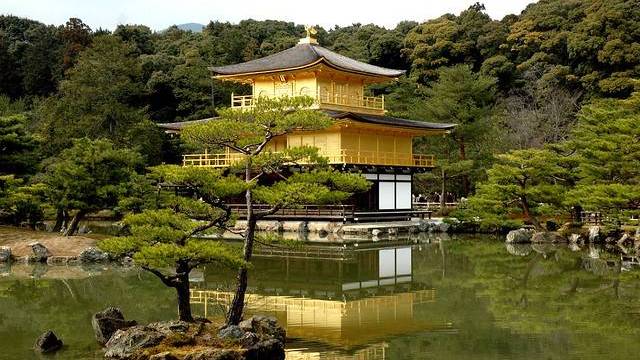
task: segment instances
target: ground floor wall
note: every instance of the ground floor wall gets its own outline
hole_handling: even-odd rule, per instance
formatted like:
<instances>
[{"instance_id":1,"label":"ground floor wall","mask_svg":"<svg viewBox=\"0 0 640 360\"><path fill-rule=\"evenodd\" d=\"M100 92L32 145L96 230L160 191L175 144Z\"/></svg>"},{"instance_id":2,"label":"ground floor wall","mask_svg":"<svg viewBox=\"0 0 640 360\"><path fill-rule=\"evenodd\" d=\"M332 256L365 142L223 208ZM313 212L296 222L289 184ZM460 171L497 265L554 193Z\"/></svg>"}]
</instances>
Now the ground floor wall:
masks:
<instances>
[{"instance_id":1,"label":"ground floor wall","mask_svg":"<svg viewBox=\"0 0 640 360\"><path fill-rule=\"evenodd\" d=\"M362 174L373 184L368 193L355 195L355 204L358 209L374 210L408 210L412 209L412 174L388 174L366 173Z\"/></svg>"}]
</instances>

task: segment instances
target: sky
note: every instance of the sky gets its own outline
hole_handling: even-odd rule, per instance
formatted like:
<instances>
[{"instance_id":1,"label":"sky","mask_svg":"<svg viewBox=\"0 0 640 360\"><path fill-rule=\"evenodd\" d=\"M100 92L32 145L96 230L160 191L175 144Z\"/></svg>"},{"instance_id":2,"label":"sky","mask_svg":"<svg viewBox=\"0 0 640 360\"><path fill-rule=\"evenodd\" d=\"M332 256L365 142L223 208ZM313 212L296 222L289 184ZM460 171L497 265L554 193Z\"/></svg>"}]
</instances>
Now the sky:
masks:
<instances>
[{"instance_id":1,"label":"sky","mask_svg":"<svg viewBox=\"0 0 640 360\"><path fill-rule=\"evenodd\" d=\"M478 0L364 0L325 0L319 1L287 0L100 0L0 0L0 14L24 17L55 25L63 24L71 17L79 18L93 29L101 28L112 30L119 24L144 24L155 30L162 30L171 25L192 22L206 24L213 20L236 22L250 18L258 20L270 19L290 21L300 24L317 24L325 28L331 28L336 25L347 26L356 23L366 24L372 23L392 29L399 21L406 20L423 21L435 18L445 13L457 14ZM508 14L519 14L527 5L536 0L484 0L487 12L493 19L499 19Z\"/></svg>"}]
</instances>

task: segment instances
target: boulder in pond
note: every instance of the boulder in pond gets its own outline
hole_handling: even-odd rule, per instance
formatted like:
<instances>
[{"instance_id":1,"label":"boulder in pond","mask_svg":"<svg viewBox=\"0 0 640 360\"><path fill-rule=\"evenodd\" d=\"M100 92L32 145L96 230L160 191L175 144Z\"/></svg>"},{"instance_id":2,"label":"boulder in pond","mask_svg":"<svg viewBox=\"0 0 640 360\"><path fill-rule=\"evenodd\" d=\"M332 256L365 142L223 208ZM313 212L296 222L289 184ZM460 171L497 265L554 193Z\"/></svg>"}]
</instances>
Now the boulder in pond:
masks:
<instances>
[{"instance_id":1,"label":"boulder in pond","mask_svg":"<svg viewBox=\"0 0 640 360\"><path fill-rule=\"evenodd\" d=\"M12 257L12 250L10 247L4 246L0 246L0 263L5 263L10 261Z\"/></svg>"},{"instance_id":2,"label":"boulder in pond","mask_svg":"<svg viewBox=\"0 0 640 360\"><path fill-rule=\"evenodd\" d=\"M165 351L151 356L150 355L149 360L179 360L179 358L174 355L170 352L169 351Z\"/></svg>"},{"instance_id":3,"label":"boulder in pond","mask_svg":"<svg viewBox=\"0 0 640 360\"><path fill-rule=\"evenodd\" d=\"M80 253L79 258L81 263L92 263L105 262L109 260L109 255L105 252L97 248L93 247L89 247Z\"/></svg>"},{"instance_id":4,"label":"boulder in pond","mask_svg":"<svg viewBox=\"0 0 640 360\"><path fill-rule=\"evenodd\" d=\"M506 243L530 243L534 232L532 229L521 228L519 229L513 230L508 233L506 237Z\"/></svg>"},{"instance_id":5,"label":"boulder in pond","mask_svg":"<svg viewBox=\"0 0 640 360\"><path fill-rule=\"evenodd\" d=\"M184 321L176 320L171 320L169 321L165 321L150 323L146 327L164 334L165 335L170 335L176 333L184 333L189 330L190 324Z\"/></svg>"},{"instance_id":6,"label":"boulder in pond","mask_svg":"<svg viewBox=\"0 0 640 360\"><path fill-rule=\"evenodd\" d=\"M205 349L201 350L187 354L182 360L238 360L239 356L238 352L226 349ZM273 359L271 358L263 358L266 359Z\"/></svg>"},{"instance_id":7,"label":"boulder in pond","mask_svg":"<svg viewBox=\"0 0 640 360\"><path fill-rule=\"evenodd\" d=\"M162 340L165 339L166 335L152 328L139 325L123 329L117 330L105 345L106 350L105 354L105 358L110 359L131 359L146 348L153 347L161 343Z\"/></svg>"},{"instance_id":8,"label":"boulder in pond","mask_svg":"<svg viewBox=\"0 0 640 360\"><path fill-rule=\"evenodd\" d=\"M531 242L536 243L563 243L567 242L567 239L557 232L542 231L540 232L536 232L531 236Z\"/></svg>"},{"instance_id":9,"label":"boulder in pond","mask_svg":"<svg viewBox=\"0 0 640 360\"><path fill-rule=\"evenodd\" d=\"M527 256L532 252L532 248L530 244L512 243L506 243L506 249L509 253L510 254L516 256Z\"/></svg>"},{"instance_id":10,"label":"boulder in pond","mask_svg":"<svg viewBox=\"0 0 640 360\"><path fill-rule=\"evenodd\" d=\"M597 242L601 240L601 230L599 226L591 226L588 231L588 238L589 242L593 243Z\"/></svg>"},{"instance_id":11,"label":"boulder in pond","mask_svg":"<svg viewBox=\"0 0 640 360\"><path fill-rule=\"evenodd\" d=\"M251 332L256 334L262 339L274 338L285 344L286 332L278 323L274 317L270 317L258 315L255 315L239 323L239 327L246 332Z\"/></svg>"},{"instance_id":12,"label":"boulder in pond","mask_svg":"<svg viewBox=\"0 0 640 360\"><path fill-rule=\"evenodd\" d=\"M38 242L33 242L28 245L31 247L33 255L30 257L30 261L35 262L46 262L48 257L52 255L50 252L45 246Z\"/></svg>"},{"instance_id":13,"label":"boulder in pond","mask_svg":"<svg viewBox=\"0 0 640 360\"><path fill-rule=\"evenodd\" d=\"M127 328L138 324L134 321L126 321L120 309L114 307L110 307L95 314L92 317L92 325L95 335L96 341L102 345L106 344L117 330Z\"/></svg>"},{"instance_id":14,"label":"boulder in pond","mask_svg":"<svg viewBox=\"0 0 640 360\"><path fill-rule=\"evenodd\" d=\"M617 245L618 245L622 247L632 247L634 244L634 239L629 235L630 234L624 233L621 238L617 241Z\"/></svg>"},{"instance_id":15,"label":"boulder in pond","mask_svg":"<svg viewBox=\"0 0 640 360\"><path fill-rule=\"evenodd\" d=\"M573 233L569 235L568 239L571 244L576 244L580 242L581 240L581 236L582 235Z\"/></svg>"},{"instance_id":16,"label":"boulder in pond","mask_svg":"<svg viewBox=\"0 0 640 360\"><path fill-rule=\"evenodd\" d=\"M244 336L245 332L237 325L230 325L221 329L218 333L218 337L222 339L232 340L236 340L240 339Z\"/></svg>"},{"instance_id":17,"label":"boulder in pond","mask_svg":"<svg viewBox=\"0 0 640 360\"><path fill-rule=\"evenodd\" d=\"M264 340L247 349L244 355L244 359L249 360L271 359L276 360L285 360L284 344L273 337L272 339Z\"/></svg>"},{"instance_id":18,"label":"boulder in pond","mask_svg":"<svg viewBox=\"0 0 640 360\"><path fill-rule=\"evenodd\" d=\"M49 330L44 333L38 337L34 346L34 350L41 353L50 353L54 352L58 350L63 347L63 342L57 337L53 331Z\"/></svg>"}]
</instances>

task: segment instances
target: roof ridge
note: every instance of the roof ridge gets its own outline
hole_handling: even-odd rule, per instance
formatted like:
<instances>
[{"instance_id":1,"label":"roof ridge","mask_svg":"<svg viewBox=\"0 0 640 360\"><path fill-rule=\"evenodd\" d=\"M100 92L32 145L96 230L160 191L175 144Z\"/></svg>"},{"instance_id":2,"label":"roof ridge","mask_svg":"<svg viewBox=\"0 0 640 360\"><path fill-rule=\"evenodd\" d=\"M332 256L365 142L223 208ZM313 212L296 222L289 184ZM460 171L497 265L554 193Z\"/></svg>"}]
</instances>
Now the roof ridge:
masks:
<instances>
[{"instance_id":1,"label":"roof ridge","mask_svg":"<svg viewBox=\"0 0 640 360\"><path fill-rule=\"evenodd\" d=\"M306 44L309 45L314 54L320 58L324 59L324 57L318 54L318 53L315 48L315 46L322 47L317 44Z\"/></svg>"}]
</instances>

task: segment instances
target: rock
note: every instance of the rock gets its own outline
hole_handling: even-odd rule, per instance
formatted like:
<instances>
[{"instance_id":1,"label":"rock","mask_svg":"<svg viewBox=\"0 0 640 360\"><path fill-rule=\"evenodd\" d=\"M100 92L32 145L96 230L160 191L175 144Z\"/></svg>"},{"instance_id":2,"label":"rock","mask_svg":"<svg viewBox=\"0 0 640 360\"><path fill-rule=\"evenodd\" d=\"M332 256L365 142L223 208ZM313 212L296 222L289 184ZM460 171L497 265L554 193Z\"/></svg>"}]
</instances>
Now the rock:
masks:
<instances>
[{"instance_id":1,"label":"rock","mask_svg":"<svg viewBox=\"0 0 640 360\"><path fill-rule=\"evenodd\" d=\"M128 359L132 357L143 349L158 345L166 336L166 335L152 328L138 325L124 329L117 330L105 345L106 349L105 358L112 359Z\"/></svg>"},{"instance_id":2,"label":"rock","mask_svg":"<svg viewBox=\"0 0 640 360\"><path fill-rule=\"evenodd\" d=\"M589 228L588 235L588 239L590 243L598 242L600 239L601 230L599 226L592 226L590 227Z\"/></svg>"},{"instance_id":3,"label":"rock","mask_svg":"<svg viewBox=\"0 0 640 360\"><path fill-rule=\"evenodd\" d=\"M282 227L283 231L288 232L293 232L304 233L308 231L307 222L303 221L286 221L282 222Z\"/></svg>"},{"instance_id":4,"label":"rock","mask_svg":"<svg viewBox=\"0 0 640 360\"><path fill-rule=\"evenodd\" d=\"M506 237L506 242L509 243L527 243L531 242L533 234L534 234L533 230L529 229L521 228L522 229L513 230L508 233Z\"/></svg>"},{"instance_id":5,"label":"rock","mask_svg":"<svg viewBox=\"0 0 640 360\"><path fill-rule=\"evenodd\" d=\"M46 262L47 258L52 255L51 254L50 252L45 246L38 242L33 242L28 245L31 247L33 254L29 259L30 262Z\"/></svg>"},{"instance_id":6,"label":"rock","mask_svg":"<svg viewBox=\"0 0 640 360\"><path fill-rule=\"evenodd\" d=\"M557 245L555 245L551 243L533 243L531 246L534 251L542 255L546 259L547 257L552 255L556 253L558 249Z\"/></svg>"},{"instance_id":7,"label":"rock","mask_svg":"<svg viewBox=\"0 0 640 360\"><path fill-rule=\"evenodd\" d=\"M284 343L275 339L270 339L262 341L247 349L245 356L245 360L258 360L262 359L279 360L285 360Z\"/></svg>"},{"instance_id":8,"label":"rock","mask_svg":"<svg viewBox=\"0 0 640 360\"><path fill-rule=\"evenodd\" d=\"M171 353L172 352L167 351L165 352L159 353L151 356L150 355L149 360L178 360L180 359Z\"/></svg>"},{"instance_id":9,"label":"rock","mask_svg":"<svg viewBox=\"0 0 640 360\"><path fill-rule=\"evenodd\" d=\"M626 246L633 246L633 240L629 234L625 233L624 233L620 239L617 242L618 245L623 247Z\"/></svg>"},{"instance_id":10,"label":"rock","mask_svg":"<svg viewBox=\"0 0 640 360\"><path fill-rule=\"evenodd\" d=\"M417 227L419 232L426 232L430 230L429 222L424 220L425 219L420 219L418 222Z\"/></svg>"},{"instance_id":11,"label":"rock","mask_svg":"<svg viewBox=\"0 0 640 360\"><path fill-rule=\"evenodd\" d=\"M574 252L578 252L582 250L578 244L576 243L570 243L568 246L569 249Z\"/></svg>"},{"instance_id":12,"label":"rock","mask_svg":"<svg viewBox=\"0 0 640 360\"><path fill-rule=\"evenodd\" d=\"M121 263L123 266L130 267L135 265L133 258L129 256L126 256L122 258Z\"/></svg>"},{"instance_id":13,"label":"rock","mask_svg":"<svg viewBox=\"0 0 640 360\"><path fill-rule=\"evenodd\" d=\"M579 234L574 234L576 233L569 235L568 239L571 244L575 244L579 243L581 239L581 235Z\"/></svg>"},{"instance_id":14,"label":"rock","mask_svg":"<svg viewBox=\"0 0 640 360\"><path fill-rule=\"evenodd\" d=\"M547 231L557 231L559 228L559 226L555 221L551 220L547 220L545 226Z\"/></svg>"},{"instance_id":15,"label":"rock","mask_svg":"<svg viewBox=\"0 0 640 360\"><path fill-rule=\"evenodd\" d=\"M11 272L11 265L8 263L0 263L0 276L6 276L10 274Z\"/></svg>"},{"instance_id":16,"label":"rock","mask_svg":"<svg viewBox=\"0 0 640 360\"><path fill-rule=\"evenodd\" d=\"M0 263L5 263L11 261L12 255L12 251L10 247L5 246L1 246L0 249Z\"/></svg>"},{"instance_id":17,"label":"rock","mask_svg":"<svg viewBox=\"0 0 640 360\"><path fill-rule=\"evenodd\" d=\"M51 256L47 258L47 264L50 265L54 266L59 265L67 265L69 260L69 257L67 256Z\"/></svg>"},{"instance_id":18,"label":"rock","mask_svg":"<svg viewBox=\"0 0 640 360\"><path fill-rule=\"evenodd\" d=\"M444 232L442 233L448 232L451 226L449 223L443 222L439 222L441 223L437 223L437 225L435 229L434 230L438 232Z\"/></svg>"},{"instance_id":19,"label":"rock","mask_svg":"<svg viewBox=\"0 0 640 360\"><path fill-rule=\"evenodd\" d=\"M187 354L183 359L186 360L236 360L243 357L237 352L230 350L222 349L207 349ZM270 358L263 358L266 359L272 359Z\"/></svg>"},{"instance_id":20,"label":"rock","mask_svg":"<svg viewBox=\"0 0 640 360\"><path fill-rule=\"evenodd\" d=\"M101 250L97 248L93 247L89 247L80 253L79 258L81 263L93 263L104 262L109 260L109 255Z\"/></svg>"},{"instance_id":21,"label":"rock","mask_svg":"<svg viewBox=\"0 0 640 360\"><path fill-rule=\"evenodd\" d=\"M281 232L282 230L282 223L279 221L261 220L256 223L256 230L270 232Z\"/></svg>"},{"instance_id":22,"label":"rock","mask_svg":"<svg viewBox=\"0 0 640 360\"><path fill-rule=\"evenodd\" d=\"M257 344L260 340L259 336L252 332L245 332L243 336L240 339L240 343L243 347L248 348L249 348Z\"/></svg>"},{"instance_id":23,"label":"rock","mask_svg":"<svg viewBox=\"0 0 640 360\"><path fill-rule=\"evenodd\" d=\"M218 337L222 339L235 340L240 339L244 336L245 332L237 325L230 325L221 329L218 334Z\"/></svg>"},{"instance_id":24,"label":"rock","mask_svg":"<svg viewBox=\"0 0 640 360\"><path fill-rule=\"evenodd\" d=\"M136 325L136 321L126 321L120 309L114 307L110 307L102 311L94 314L91 321L95 336L97 342L103 345L107 343L116 331Z\"/></svg>"},{"instance_id":25,"label":"rock","mask_svg":"<svg viewBox=\"0 0 640 360\"><path fill-rule=\"evenodd\" d=\"M169 321L166 321L151 323L146 326L165 335L169 335L177 332L180 333L184 333L188 331L189 327L189 323L184 321L177 320L173 320Z\"/></svg>"},{"instance_id":26,"label":"rock","mask_svg":"<svg viewBox=\"0 0 640 360\"><path fill-rule=\"evenodd\" d=\"M535 232L531 238L531 242L536 243L558 243L567 242L567 239L558 233L556 232Z\"/></svg>"},{"instance_id":27,"label":"rock","mask_svg":"<svg viewBox=\"0 0 640 360\"><path fill-rule=\"evenodd\" d=\"M49 330L38 337L34 346L34 350L41 353L50 353L54 352L58 350L63 347L63 342L50 330Z\"/></svg>"},{"instance_id":28,"label":"rock","mask_svg":"<svg viewBox=\"0 0 640 360\"><path fill-rule=\"evenodd\" d=\"M255 315L239 324L239 328L247 332L252 332L259 336L262 339L274 338L280 341L284 344L285 343L286 333L284 329L280 326L275 318L257 315Z\"/></svg>"}]
</instances>

